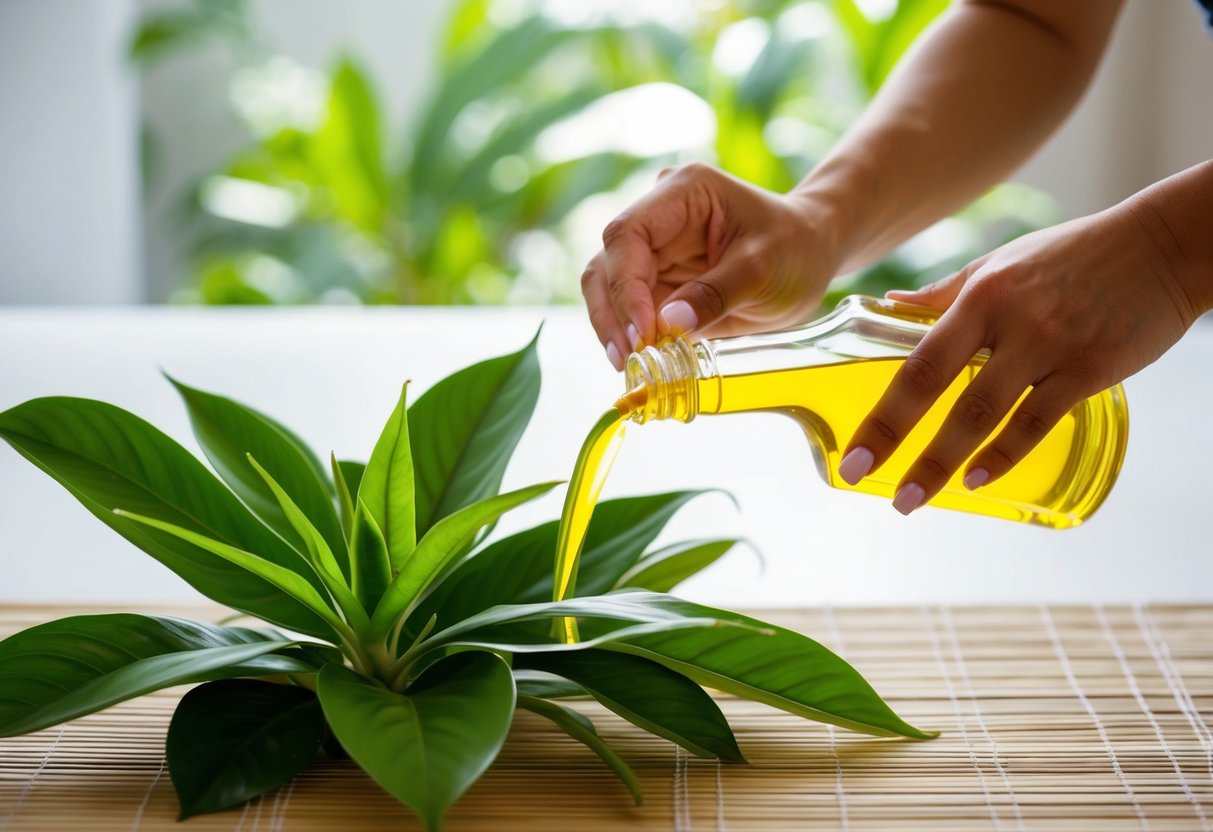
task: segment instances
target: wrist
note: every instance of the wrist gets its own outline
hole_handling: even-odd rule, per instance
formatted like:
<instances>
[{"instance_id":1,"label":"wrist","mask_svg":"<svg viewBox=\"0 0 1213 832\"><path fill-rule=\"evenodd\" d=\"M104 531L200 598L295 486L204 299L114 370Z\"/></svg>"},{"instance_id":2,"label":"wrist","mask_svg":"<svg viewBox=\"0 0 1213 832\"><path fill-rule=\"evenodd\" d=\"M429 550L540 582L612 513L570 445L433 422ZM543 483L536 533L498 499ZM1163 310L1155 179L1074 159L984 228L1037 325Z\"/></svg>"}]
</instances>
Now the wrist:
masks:
<instances>
[{"instance_id":1,"label":"wrist","mask_svg":"<svg viewBox=\"0 0 1213 832\"><path fill-rule=\"evenodd\" d=\"M1213 161L1208 161L1168 178L1136 194L1117 206L1131 215L1162 267L1160 271L1188 323L1213 309L1213 236L1208 233L1208 218L1213 215Z\"/></svg>"}]
</instances>

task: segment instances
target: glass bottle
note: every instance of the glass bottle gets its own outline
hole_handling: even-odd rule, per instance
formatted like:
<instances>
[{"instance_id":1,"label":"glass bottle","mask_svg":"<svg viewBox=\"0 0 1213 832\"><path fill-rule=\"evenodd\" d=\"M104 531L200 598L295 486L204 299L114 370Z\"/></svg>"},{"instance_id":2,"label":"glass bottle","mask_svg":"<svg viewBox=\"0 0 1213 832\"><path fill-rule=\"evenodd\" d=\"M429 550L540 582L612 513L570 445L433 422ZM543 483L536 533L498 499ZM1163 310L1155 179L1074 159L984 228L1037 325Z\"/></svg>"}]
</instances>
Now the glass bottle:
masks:
<instances>
[{"instance_id":1,"label":"glass bottle","mask_svg":"<svg viewBox=\"0 0 1213 832\"><path fill-rule=\"evenodd\" d=\"M626 367L627 394L617 404L633 422L672 418L688 423L698 415L764 411L786 414L801 424L812 448L820 475L832 487L891 498L905 472L933 437L960 394L987 361L988 352L976 355L888 461L854 487L837 475L841 454L860 422L880 397L904 360L938 318L938 310L863 296L848 296L830 314L805 326L772 333L704 340L693 344L680 336L630 355ZM1080 525L1100 506L1116 480L1127 445L1128 415L1123 388L1118 385L1076 405L1027 457L1002 477L971 492L963 486L964 465L928 504L1060 529Z\"/></svg>"}]
</instances>

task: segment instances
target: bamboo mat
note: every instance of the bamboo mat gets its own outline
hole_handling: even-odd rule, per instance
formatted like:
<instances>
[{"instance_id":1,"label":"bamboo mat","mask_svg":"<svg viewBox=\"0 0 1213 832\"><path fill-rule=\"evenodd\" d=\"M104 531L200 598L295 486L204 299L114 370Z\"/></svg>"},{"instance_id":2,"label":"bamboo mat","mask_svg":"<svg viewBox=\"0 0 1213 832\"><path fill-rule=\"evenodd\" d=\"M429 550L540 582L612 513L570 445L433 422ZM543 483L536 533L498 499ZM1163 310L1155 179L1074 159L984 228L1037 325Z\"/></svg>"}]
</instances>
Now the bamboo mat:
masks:
<instances>
[{"instance_id":1,"label":"bamboo mat","mask_svg":"<svg viewBox=\"0 0 1213 832\"><path fill-rule=\"evenodd\" d=\"M691 758L589 703L582 708L637 771L647 800L635 809L622 785L589 752L537 717L521 713L500 759L449 814L447 830L765 830L822 829L861 830L1213 830L1213 606L893 608L762 611L761 617L809 633L853 662L905 719L944 734L927 744L873 739L809 722L755 704L721 697L749 766ZM415 819L350 763L317 762L287 787L235 810L175 824L176 802L162 753L165 728L182 689L176 688L28 737L0 740L0 830L311 830L418 829ZM53 607L0 607L0 637L43 620L85 611ZM145 611L215 619L215 608Z\"/></svg>"}]
</instances>

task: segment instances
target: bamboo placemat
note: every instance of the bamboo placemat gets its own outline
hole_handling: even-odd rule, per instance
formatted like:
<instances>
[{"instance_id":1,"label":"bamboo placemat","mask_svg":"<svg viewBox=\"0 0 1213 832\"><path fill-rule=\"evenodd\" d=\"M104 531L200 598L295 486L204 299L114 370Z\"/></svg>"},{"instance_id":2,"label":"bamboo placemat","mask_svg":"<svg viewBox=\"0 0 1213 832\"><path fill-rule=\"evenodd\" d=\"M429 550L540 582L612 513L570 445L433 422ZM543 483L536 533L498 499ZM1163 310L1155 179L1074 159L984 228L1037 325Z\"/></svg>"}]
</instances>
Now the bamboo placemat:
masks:
<instances>
[{"instance_id":1,"label":"bamboo placemat","mask_svg":"<svg viewBox=\"0 0 1213 832\"><path fill-rule=\"evenodd\" d=\"M1213 829L1213 606L894 608L763 611L761 617L810 634L852 661L905 719L944 734L927 744L873 739L811 723L749 702L721 697L749 766L691 758L589 703L583 709L638 772L647 796L644 806L634 809L623 786L589 752L537 717L522 713L500 759L449 814L447 830L748 830ZM237 810L174 824L177 804L164 763L163 742L169 716L183 690L176 688L28 737L0 740L0 830L310 830L419 829L413 817L350 763L318 762L287 787ZM85 609L31 606L0 609L0 635ZM146 610L214 620L215 609Z\"/></svg>"}]
</instances>

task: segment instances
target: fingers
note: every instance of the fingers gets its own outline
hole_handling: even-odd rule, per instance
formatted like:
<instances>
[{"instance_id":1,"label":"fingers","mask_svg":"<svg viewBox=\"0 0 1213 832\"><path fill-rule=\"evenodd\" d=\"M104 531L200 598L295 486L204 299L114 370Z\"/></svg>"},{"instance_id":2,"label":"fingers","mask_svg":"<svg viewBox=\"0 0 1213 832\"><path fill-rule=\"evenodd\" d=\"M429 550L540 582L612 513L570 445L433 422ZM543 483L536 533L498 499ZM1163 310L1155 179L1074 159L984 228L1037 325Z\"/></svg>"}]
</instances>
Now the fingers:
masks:
<instances>
[{"instance_id":1,"label":"fingers","mask_svg":"<svg viewBox=\"0 0 1213 832\"><path fill-rule=\"evenodd\" d=\"M885 293L887 299L945 310L954 302L978 263L973 263L960 271L915 290L892 290Z\"/></svg>"},{"instance_id":2,"label":"fingers","mask_svg":"<svg viewBox=\"0 0 1213 832\"><path fill-rule=\"evenodd\" d=\"M625 327L620 322L616 314L608 292L602 252L600 252L587 266L581 278L581 288L586 301L591 323L606 353L607 359L617 371L622 370L627 356L634 347L627 335Z\"/></svg>"},{"instance_id":3,"label":"fingers","mask_svg":"<svg viewBox=\"0 0 1213 832\"><path fill-rule=\"evenodd\" d=\"M966 322L959 316L945 314L906 359L876 405L860 424L849 444L839 468L839 474L846 483L854 485L886 461L955 378L984 344L986 333Z\"/></svg>"},{"instance_id":4,"label":"fingers","mask_svg":"<svg viewBox=\"0 0 1213 832\"><path fill-rule=\"evenodd\" d=\"M660 335L695 332L708 328L754 296L762 279L761 266L756 256L744 251L732 251L727 253L718 265L702 274L699 278L685 283L669 295L661 306L658 316L658 331Z\"/></svg>"},{"instance_id":5,"label":"fingers","mask_svg":"<svg viewBox=\"0 0 1213 832\"><path fill-rule=\"evenodd\" d=\"M1031 375L1024 371L1024 362L1009 358L1001 360L996 355L981 370L956 400L937 433L902 478L893 501L894 507L903 514L908 514L935 496L1005 417L1031 383Z\"/></svg>"},{"instance_id":6,"label":"fingers","mask_svg":"<svg viewBox=\"0 0 1213 832\"><path fill-rule=\"evenodd\" d=\"M1058 423L1080 399L1075 397L1074 385L1055 375L1047 378L1032 389L1012 415L1007 424L992 441L976 454L969 464L964 480L966 487L974 490L1001 477L1026 457Z\"/></svg>"}]
</instances>

